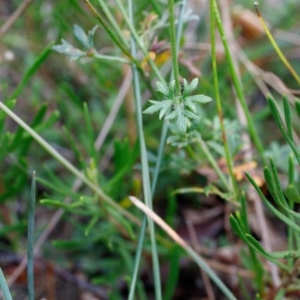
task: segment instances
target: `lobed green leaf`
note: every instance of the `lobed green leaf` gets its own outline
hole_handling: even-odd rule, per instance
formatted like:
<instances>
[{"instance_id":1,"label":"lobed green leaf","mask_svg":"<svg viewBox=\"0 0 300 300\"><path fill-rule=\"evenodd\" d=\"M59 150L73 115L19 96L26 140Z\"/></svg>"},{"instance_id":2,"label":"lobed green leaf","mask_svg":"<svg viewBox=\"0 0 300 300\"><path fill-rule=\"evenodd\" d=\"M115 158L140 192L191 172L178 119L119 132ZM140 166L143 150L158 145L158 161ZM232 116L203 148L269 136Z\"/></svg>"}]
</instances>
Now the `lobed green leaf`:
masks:
<instances>
[{"instance_id":1,"label":"lobed green leaf","mask_svg":"<svg viewBox=\"0 0 300 300\"><path fill-rule=\"evenodd\" d=\"M186 119L184 115L184 112L182 110L178 109L177 112L177 119L176 123L181 133L185 133L187 129L187 124Z\"/></svg>"},{"instance_id":2,"label":"lobed green leaf","mask_svg":"<svg viewBox=\"0 0 300 300\"><path fill-rule=\"evenodd\" d=\"M212 98L209 97L205 95L202 95L198 94L200 95L195 95L186 97L185 100L201 103L207 103L212 101Z\"/></svg>"},{"instance_id":3,"label":"lobed green leaf","mask_svg":"<svg viewBox=\"0 0 300 300\"><path fill-rule=\"evenodd\" d=\"M183 79L184 84L183 89L183 95L184 97L189 95L197 88L199 80L197 79L199 78L195 78L189 83L185 80L187 79Z\"/></svg>"},{"instance_id":4,"label":"lobed green leaf","mask_svg":"<svg viewBox=\"0 0 300 300\"><path fill-rule=\"evenodd\" d=\"M156 89L157 91L165 96L169 96L169 90L168 86L163 83L159 81L157 81L156 84L157 89Z\"/></svg>"},{"instance_id":5,"label":"lobed green leaf","mask_svg":"<svg viewBox=\"0 0 300 300\"><path fill-rule=\"evenodd\" d=\"M76 38L81 44L83 46L87 49L89 49L90 48L89 41L88 37L83 29L79 26L75 24L74 27L73 31Z\"/></svg>"},{"instance_id":6,"label":"lobed green leaf","mask_svg":"<svg viewBox=\"0 0 300 300\"><path fill-rule=\"evenodd\" d=\"M66 41L67 40L62 39L62 44L52 46L52 49L55 51L66 55L69 56L71 61L76 60L82 57L86 56L86 53L76 48Z\"/></svg>"}]
</instances>

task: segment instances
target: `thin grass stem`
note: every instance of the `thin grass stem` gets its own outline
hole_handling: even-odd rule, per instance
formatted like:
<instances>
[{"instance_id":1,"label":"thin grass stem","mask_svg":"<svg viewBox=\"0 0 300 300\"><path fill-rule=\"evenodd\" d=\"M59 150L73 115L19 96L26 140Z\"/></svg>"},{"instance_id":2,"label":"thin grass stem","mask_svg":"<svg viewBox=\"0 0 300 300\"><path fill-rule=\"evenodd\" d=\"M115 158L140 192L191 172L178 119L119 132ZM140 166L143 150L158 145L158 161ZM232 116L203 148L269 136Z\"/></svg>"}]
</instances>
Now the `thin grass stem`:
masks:
<instances>
[{"instance_id":1,"label":"thin grass stem","mask_svg":"<svg viewBox=\"0 0 300 300\"><path fill-rule=\"evenodd\" d=\"M144 216L141 229L135 254L135 259L134 268L130 284L130 288L128 298L128 300L134 300L135 298L135 290L137 282L138 273L139 269L139 263L141 259L142 250L143 246L144 239L146 230L147 220L146 216Z\"/></svg>"},{"instance_id":2,"label":"thin grass stem","mask_svg":"<svg viewBox=\"0 0 300 300\"><path fill-rule=\"evenodd\" d=\"M129 29L131 34L135 41L137 45L143 53L146 58L148 54L148 51L145 46L143 42L139 36L134 26L125 10L125 9L120 0L116 0L116 2L124 19L125 22ZM148 59L150 60L148 61L151 67L160 82L161 81L162 83L166 83L160 71L152 59Z\"/></svg>"},{"instance_id":3,"label":"thin grass stem","mask_svg":"<svg viewBox=\"0 0 300 300\"><path fill-rule=\"evenodd\" d=\"M258 9L258 2L254 2L257 14L262 25L266 34L275 50L279 57L283 63L293 76L297 82L299 85L300 83L300 78L296 71L295 70L286 58L278 46L276 42L268 28L263 18Z\"/></svg>"},{"instance_id":4,"label":"thin grass stem","mask_svg":"<svg viewBox=\"0 0 300 300\"><path fill-rule=\"evenodd\" d=\"M113 56L103 55L96 53L95 54L94 52L93 57L98 59L101 60L109 61L118 62L126 64L130 64L131 62L130 60L120 57Z\"/></svg>"},{"instance_id":5,"label":"thin grass stem","mask_svg":"<svg viewBox=\"0 0 300 300\"><path fill-rule=\"evenodd\" d=\"M12 300L11 294L10 293L9 288L7 284L6 280L1 268L0 269L0 287L3 293L5 300Z\"/></svg>"},{"instance_id":6,"label":"thin grass stem","mask_svg":"<svg viewBox=\"0 0 300 300\"><path fill-rule=\"evenodd\" d=\"M143 130L143 119L140 82L136 65L132 64L132 69L134 88L134 95L136 107L136 111L138 131L140 146L142 173L143 185L144 199L147 207L152 208L152 196L150 179L149 170L146 147L145 142ZM152 260L154 281L155 293L155 299L160 300L162 299L160 272L159 261L156 243L154 221L150 218L148 218L148 223L150 234L151 246ZM131 55L135 58L137 54L135 41L132 36L130 40L131 51ZM133 11L132 4L131 0L128 1L128 2L130 20L133 24Z\"/></svg>"},{"instance_id":7,"label":"thin grass stem","mask_svg":"<svg viewBox=\"0 0 300 300\"><path fill-rule=\"evenodd\" d=\"M107 32L115 43L122 51L125 55L131 59L132 59L132 57L128 49L119 39L117 35L112 29L109 24L106 23L102 16L101 16L90 2L89 0L84 0L84 1L89 9L101 24L103 27Z\"/></svg>"},{"instance_id":8,"label":"thin grass stem","mask_svg":"<svg viewBox=\"0 0 300 300\"><path fill-rule=\"evenodd\" d=\"M169 28L171 44L172 58L172 62L173 74L175 81L175 86L176 94L179 96L181 94L181 90L179 78L179 72L177 48L176 37L175 31L174 12L174 1L172 0L168 0L169 16L169 21L170 25Z\"/></svg>"},{"instance_id":9,"label":"thin grass stem","mask_svg":"<svg viewBox=\"0 0 300 300\"><path fill-rule=\"evenodd\" d=\"M217 67L216 56L216 50L215 27L214 0L210 0L210 16L211 38L211 48L213 76L214 87L216 100L217 109L219 118L221 131L222 135L223 146L224 148L226 161L234 192L236 201L238 201L238 192L239 194L237 183L233 171L233 161L232 157L230 153L229 146L227 140L224 122L223 119L223 114L222 103L220 97L218 79Z\"/></svg>"},{"instance_id":10,"label":"thin grass stem","mask_svg":"<svg viewBox=\"0 0 300 300\"><path fill-rule=\"evenodd\" d=\"M28 280L27 278L28 290L28 296L29 300L33 300L35 299L34 286L34 241L35 213L36 191L36 177L35 172L33 172L30 196L29 206L28 227L28 231L27 252L27 257L28 261L27 266L27 274Z\"/></svg>"},{"instance_id":11,"label":"thin grass stem","mask_svg":"<svg viewBox=\"0 0 300 300\"><path fill-rule=\"evenodd\" d=\"M117 19L111 14L111 13L106 3L106 1L100 0L98 0L98 3L101 8L102 9L104 14L113 28L114 30L117 34L119 38L125 46L129 49L129 44L127 40L125 39L124 34L121 30L119 26L115 20Z\"/></svg>"},{"instance_id":12,"label":"thin grass stem","mask_svg":"<svg viewBox=\"0 0 300 300\"><path fill-rule=\"evenodd\" d=\"M253 120L248 108L246 102L244 95L242 84L240 81L234 66L232 56L224 30L219 11L215 0L213 0L213 8L215 16L216 23L218 28L225 51L225 53L228 63L232 80L236 91L237 96L246 117L248 126L249 132L254 143L260 156L260 158L264 165L268 164L267 163L264 157L264 149L263 145L255 128Z\"/></svg>"},{"instance_id":13,"label":"thin grass stem","mask_svg":"<svg viewBox=\"0 0 300 300\"><path fill-rule=\"evenodd\" d=\"M130 290L128 300L134 300L134 294L138 273L139 265L141 257L142 247L146 229L146 223L147 219L145 215L143 220L142 227L140 232L138 245L136 251L134 269L130 286ZM159 146L157 159L152 177L151 188L152 195L154 194L159 174L160 168L162 161L164 148L167 136L169 122L166 120L164 120ZM183 0L183 1L180 7L179 22L177 30L177 35L176 40L178 41L176 45L178 52L179 46L179 41L182 34L183 24L183 17L187 1L188 0ZM130 12L128 16L131 16ZM173 73L170 75L173 76Z\"/></svg>"}]
</instances>

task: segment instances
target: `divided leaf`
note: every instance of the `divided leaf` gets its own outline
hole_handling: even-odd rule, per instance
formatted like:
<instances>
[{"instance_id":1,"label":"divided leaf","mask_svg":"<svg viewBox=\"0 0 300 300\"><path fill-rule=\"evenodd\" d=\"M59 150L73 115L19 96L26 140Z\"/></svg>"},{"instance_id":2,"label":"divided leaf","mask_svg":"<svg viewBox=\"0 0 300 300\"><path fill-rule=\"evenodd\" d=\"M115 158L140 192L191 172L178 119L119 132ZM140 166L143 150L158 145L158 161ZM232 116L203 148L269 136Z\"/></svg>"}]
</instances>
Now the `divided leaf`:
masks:
<instances>
[{"instance_id":1,"label":"divided leaf","mask_svg":"<svg viewBox=\"0 0 300 300\"><path fill-rule=\"evenodd\" d=\"M168 86L167 86L164 84L158 81L156 83L157 88L156 90L165 96L168 96L169 94L169 90Z\"/></svg>"},{"instance_id":2,"label":"divided leaf","mask_svg":"<svg viewBox=\"0 0 300 300\"><path fill-rule=\"evenodd\" d=\"M199 80L197 79L199 78L194 78L189 84L184 78L183 80L184 84L183 91L183 95L184 97L187 96L197 88Z\"/></svg>"},{"instance_id":3,"label":"divided leaf","mask_svg":"<svg viewBox=\"0 0 300 300\"><path fill-rule=\"evenodd\" d=\"M209 97L204 95L192 95L194 96L189 96L185 98L187 101L191 101L201 103L207 103L212 101L212 98Z\"/></svg>"},{"instance_id":4,"label":"divided leaf","mask_svg":"<svg viewBox=\"0 0 300 300\"><path fill-rule=\"evenodd\" d=\"M86 53L76 48L65 40L63 38L62 40L62 44L52 46L52 49L57 52L62 53L70 57L70 60L76 60L82 57L86 56Z\"/></svg>"},{"instance_id":5,"label":"divided leaf","mask_svg":"<svg viewBox=\"0 0 300 300\"><path fill-rule=\"evenodd\" d=\"M168 109L172 104L172 101L170 100L157 101L153 100L149 100L150 104L151 103L153 104L143 112L147 114L152 114L156 112L160 111L159 118L161 119L165 114Z\"/></svg>"},{"instance_id":6,"label":"divided leaf","mask_svg":"<svg viewBox=\"0 0 300 300\"><path fill-rule=\"evenodd\" d=\"M89 41L88 37L84 31L81 27L75 24L74 27L73 31L76 38L81 44L83 46L87 49L89 49L90 48Z\"/></svg>"}]
</instances>

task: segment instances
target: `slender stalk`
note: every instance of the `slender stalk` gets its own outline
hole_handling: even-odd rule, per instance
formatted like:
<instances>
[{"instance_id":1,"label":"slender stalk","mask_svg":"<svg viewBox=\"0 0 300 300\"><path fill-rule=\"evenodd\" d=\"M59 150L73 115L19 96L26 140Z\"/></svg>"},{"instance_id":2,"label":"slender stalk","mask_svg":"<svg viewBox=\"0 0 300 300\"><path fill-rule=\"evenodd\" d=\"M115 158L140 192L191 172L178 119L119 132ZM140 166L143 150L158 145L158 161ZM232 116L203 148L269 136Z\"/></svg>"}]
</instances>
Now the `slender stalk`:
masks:
<instances>
[{"instance_id":1,"label":"slender stalk","mask_svg":"<svg viewBox=\"0 0 300 300\"><path fill-rule=\"evenodd\" d=\"M215 95L218 114L220 122L220 126L222 135L222 139L225 152L226 161L234 191L236 201L238 201L238 188L236 180L233 171L233 162L232 157L230 153L229 146L227 140L224 122L223 119L223 114L222 103L220 97L219 91L218 78L216 58L216 50L215 27L214 0L210 0L210 16L211 38L211 48L213 76Z\"/></svg>"},{"instance_id":2,"label":"slender stalk","mask_svg":"<svg viewBox=\"0 0 300 300\"><path fill-rule=\"evenodd\" d=\"M5 298L5 300L12 300L11 294L10 293L9 288L7 284L6 280L1 268L0 269L0 287L2 291Z\"/></svg>"},{"instance_id":3,"label":"slender stalk","mask_svg":"<svg viewBox=\"0 0 300 300\"><path fill-rule=\"evenodd\" d=\"M172 64L175 83L176 94L179 96L181 90L179 78L178 56L177 51L176 38L175 31L174 12L174 1L172 0L168 0L169 16L169 21L170 25L169 27L171 44L172 58Z\"/></svg>"},{"instance_id":4,"label":"slender stalk","mask_svg":"<svg viewBox=\"0 0 300 300\"><path fill-rule=\"evenodd\" d=\"M158 152L157 159L152 179L152 193L154 193L158 177L161 164L162 161L164 148L166 141L168 130L169 122L168 120L164 120L161 134ZM177 53L179 49L179 42L181 38L183 29L183 18L185 10L186 10L187 0L183 0L180 5L180 10L178 24L176 35L176 41ZM172 71L170 81L172 81L174 77L173 78L174 74Z\"/></svg>"},{"instance_id":5,"label":"slender stalk","mask_svg":"<svg viewBox=\"0 0 300 300\"><path fill-rule=\"evenodd\" d=\"M232 55L229 48L228 42L226 38L223 26L218 8L215 0L213 0L213 9L218 29L220 33L222 42L224 47L226 56L228 63L232 80L235 88L238 99L242 107L246 117L249 131L251 136L258 151L263 164L267 165L267 163L264 157L264 148L255 128L254 123L248 108L244 95L242 85L236 72L232 58Z\"/></svg>"},{"instance_id":6,"label":"slender stalk","mask_svg":"<svg viewBox=\"0 0 300 300\"><path fill-rule=\"evenodd\" d=\"M294 77L298 84L300 84L300 78L296 71L295 70L286 58L278 46L276 42L268 28L265 22L258 9L258 2L254 2L257 14L262 25L264 29L266 34L275 50L277 54L286 67Z\"/></svg>"},{"instance_id":7,"label":"slender stalk","mask_svg":"<svg viewBox=\"0 0 300 300\"><path fill-rule=\"evenodd\" d=\"M116 62L120 62L125 64L129 64L132 62L129 60L121 57L113 56L103 55L96 53L94 53L93 56L94 57L100 60L112 61Z\"/></svg>"},{"instance_id":8,"label":"slender stalk","mask_svg":"<svg viewBox=\"0 0 300 300\"><path fill-rule=\"evenodd\" d=\"M116 43L116 44L121 50L136 66L138 70L146 84L148 88L154 96L156 93L152 87L144 71L141 67L139 61L135 59L130 55L129 51L118 39L115 33L110 27L104 20L94 7L88 0L84 0L88 7L99 21L108 33ZM123 16L125 21L127 24L138 45L142 51L145 56L148 54L147 50L143 44L136 31L134 27L130 21L127 15L123 6L120 1L117 1L117 5L118 5ZM151 67L155 73L157 77L161 82L166 83L160 71L157 67L152 59L150 58L149 63ZM119 28L115 31L120 32Z\"/></svg>"},{"instance_id":9,"label":"slender stalk","mask_svg":"<svg viewBox=\"0 0 300 300\"><path fill-rule=\"evenodd\" d=\"M147 154L144 136L143 129L143 119L140 83L137 68L133 63L132 65L132 70L134 86L134 92L136 108L137 121L141 155L142 173L143 185L144 199L146 204L149 209L152 209L152 198L151 187L148 162L147 158ZM160 272L158 255L156 243L154 221L150 218L148 218L148 224L150 233L151 247L152 257L153 271L155 291L155 299L160 300L162 299ZM137 54L136 48L136 44L134 38L130 38L131 51L131 55L135 58ZM132 4L131 0L128 1L129 11L129 15L131 23L133 23L133 13Z\"/></svg>"},{"instance_id":10,"label":"slender stalk","mask_svg":"<svg viewBox=\"0 0 300 300\"><path fill-rule=\"evenodd\" d=\"M139 263L141 259L142 250L143 246L144 239L146 230L147 220L146 216L144 216L141 229L135 254L135 261L134 268L131 280L129 293L128 298L128 300L134 300L135 298L135 289L137 281L138 274L139 268Z\"/></svg>"},{"instance_id":11,"label":"slender stalk","mask_svg":"<svg viewBox=\"0 0 300 300\"><path fill-rule=\"evenodd\" d=\"M145 46L143 42L139 36L134 26L125 10L125 9L120 0L116 0L116 2L124 19L125 22L129 29L131 34L135 41L137 45L141 50L143 52L144 56L147 56L148 55L148 51ZM148 61L151 67L160 82L166 83L160 71L152 59L148 59L150 60Z\"/></svg>"},{"instance_id":12,"label":"slender stalk","mask_svg":"<svg viewBox=\"0 0 300 300\"><path fill-rule=\"evenodd\" d=\"M146 215L143 220L142 227L140 232L138 245L136 250L134 270L133 273L130 286L130 290L128 300L134 300L134 293L138 274L139 264L141 258L142 246L145 234L146 228L146 222L147 220ZM151 189L153 195L155 190L158 178L163 155L164 148L166 140L168 129L168 121L164 120L160 141L159 146L157 160L153 174L152 179L152 184ZM179 41L182 34L183 24L183 16L186 6L187 0L183 0L181 4L180 9L179 22L177 30L177 39L176 37L177 42L176 46L178 52L179 46ZM174 76L172 72L172 76Z\"/></svg>"},{"instance_id":13,"label":"slender stalk","mask_svg":"<svg viewBox=\"0 0 300 300\"><path fill-rule=\"evenodd\" d=\"M111 13L106 3L107 1L102 0L98 0L98 3L101 8L102 9L104 14L113 28L116 33L117 33L119 38L126 47L129 48L128 42L129 41L125 39L124 34L121 30L119 26L116 21L116 19Z\"/></svg>"},{"instance_id":14,"label":"slender stalk","mask_svg":"<svg viewBox=\"0 0 300 300\"><path fill-rule=\"evenodd\" d=\"M96 10L89 0L83 0L86 4L89 9L94 15L98 20L113 40L117 46L121 49L123 53L131 59L132 59L132 57L129 51L123 43L122 44L116 34L111 28L105 21L102 17Z\"/></svg>"},{"instance_id":15,"label":"slender stalk","mask_svg":"<svg viewBox=\"0 0 300 300\"><path fill-rule=\"evenodd\" d=\"M33 172L32 182L30 196L29 206L28 227L28 237L27 254L28 262L27 266L28 288L28 296L29 300L33 300L35 299L34 292L34 234L35 212L36 190L36 179L35 172Z\"/></svg>"}]
</instances>

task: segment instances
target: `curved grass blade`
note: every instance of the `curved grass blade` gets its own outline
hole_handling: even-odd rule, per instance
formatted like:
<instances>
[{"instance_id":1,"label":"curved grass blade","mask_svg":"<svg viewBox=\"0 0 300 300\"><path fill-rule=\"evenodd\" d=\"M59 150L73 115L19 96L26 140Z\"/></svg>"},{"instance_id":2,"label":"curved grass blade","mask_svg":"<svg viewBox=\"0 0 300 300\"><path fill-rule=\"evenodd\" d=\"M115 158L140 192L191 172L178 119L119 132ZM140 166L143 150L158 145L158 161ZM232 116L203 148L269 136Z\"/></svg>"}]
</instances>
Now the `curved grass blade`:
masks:
<instances>
[{"instance_id":1,"label":"curved grass blade","mask_svg":"<svg viewBox=\"0 0 300 300\"><path fill-rule=\"evenodd\" d=\"M267 98L271 112L273 116L275 121L281 132L293 151L298 162L299 165L300 163L300 155L299 151L296 146L290 138L285 129L279 114L277 106L274 99L269 95L268 94Z\"/></svg>"},{"instance_id":2,"label":"curved grass blade","mask_svg":"<svg viewBox=\"0 0 300 300\"><path fill-rule=\"evenodd\" d=\"M258 2L256 2L254 3L256 10L257 14L264 29L266 34L268 37L276 52L281 60L299 84L300 84L300 77L292 66L288 61L278 46L276 42L268 28L265 22L258 9Z\"/></svg>"},{"instance_id":3,"label":"curved grass blade","mask_svg":"<svg viewBox=\"0 0 300 300\"><path fill-rule=\"evenodd\" d=\"M0 269L0 287L2 290L5 300L12 300L12 299L7 283L1 268Z\"/></svg>"},{"instance_id":4,"label":"curved grass blade","mask_svg":"<svg viewBox=\"0 0 300 300\"><path fill-rule=\"evenodd\" d=\"M288 100L286 96L284 96L283 99L284 112L286 125L287 127L287 133L292 142L294 143L293 135L292 122L291 117L291 113L289 104Z\"/></svg>"},{"instance_id":5,"label":"curved grass blade","mask_svg":"<svg viewBox=\"0 0 300 300\"><path fill-rule=\"evenodd\" d=\"M283 214L270 203L265 197L260 189L257 185L253 178L247 173L246 174L245 172L246 176L257 192L265 204L270 210L273 213L281 220L286 224L291 227L296 231L299 233L300 233L300 227Z\"/></svg>"}]
</instances>

